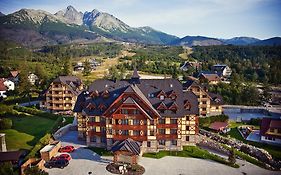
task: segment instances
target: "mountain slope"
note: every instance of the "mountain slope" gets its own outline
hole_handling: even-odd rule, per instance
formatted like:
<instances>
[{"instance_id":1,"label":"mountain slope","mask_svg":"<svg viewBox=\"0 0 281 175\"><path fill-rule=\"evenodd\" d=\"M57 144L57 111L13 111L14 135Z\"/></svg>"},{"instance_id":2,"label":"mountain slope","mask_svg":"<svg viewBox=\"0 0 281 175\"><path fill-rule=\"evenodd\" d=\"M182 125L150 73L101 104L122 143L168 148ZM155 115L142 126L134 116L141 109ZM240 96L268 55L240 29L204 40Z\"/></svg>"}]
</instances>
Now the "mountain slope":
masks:
<instances>
[{"instance_id":1,"label":"mountain slope","mask_svg":"<svg viewBox=\"0 0 281 175\"><path fill-rule=\"evenodd\" d=\"M176 40L170 43L173 45L180 45L192 47L193 46L202 46L219 45L223 45L224 43L224 42L218 39L212 38L201 36L187 36L180 39Z\"/></svg>"},{"instance_id":2,"label":"mountain slope","mask_svg":"<svg viewBox=\"0 0 281 175\"><path fill-rule=\"evenodd\" d=\"M166 44L176 39L177 39L177 37L155 30L149 27L145 27L135 28L129 26L119 19L107 13L101 12L99 12L99 11L95 9L91 12L84 12L83 23L86 25L93 31L102 35L106 37L112 38L117 40L133 42L137 42L153 44Z\"/></svg>"},{"instance_id":3,"label":"mountain slope","mask_svg":"<svg viewBox=\"0 0 281 175\"><path fill-rule=\"evenodd\" d=\"M11 40L22 44L26 46L35 47L52 44L68 43L72 42L81 41L95 41L101 39L102 37L95 33L87 30L85 27L81 26L74 25L70 25L61 20L54 15L45 11L39 10L26 9L22 9L14 13L4 16L0 16L0 38L6 40Z\"/></svg>"},{"instance_id":4,"label":"mountain slope","mask_svg":"<svg viewBox=\"0 0 281 175\"><path fill-rule=\"evenodd\" d=\"M0 16L4 16L6 15L1 12L0 13Z\"/></svg>"},{"instance_id":5,"label":"mountain slope","mask_svg":"<svg viewBox=\"0 0 281 175\"><path fill-rule=\"evenodd\" d=\"M82 12L78 12L74 7L70 6L69 5L66 9L59 11L56 13L55 14L56 17L62 21L63 21L69 24L73 24L82 25L83 23L83 14Z\"/></svg>"},{"instance_id":6,"label":"mountain slope","mask_svg":"<svg viewBox=\"0 0 281 175\"><path fill-rule=\"evenodd\" d=\"M274 37L272 38L271 38L263 40L253 43L251 44L254 45L263 45L273 46L277 45L275 46L280 45L281 45L281 37Z\"/></svg>"},{"instance_id":7,"label":"mountain slope","mask_svg":"<svg viewBox=\"0 0 281 175\"><path fill-rule=\"evenodd\" d=\"M259 39L250 37L234 37L234 38L223 40L221 41L223 41L227 44L238 45L247 45L260 41Z\"/></svg>"}]
</instances>

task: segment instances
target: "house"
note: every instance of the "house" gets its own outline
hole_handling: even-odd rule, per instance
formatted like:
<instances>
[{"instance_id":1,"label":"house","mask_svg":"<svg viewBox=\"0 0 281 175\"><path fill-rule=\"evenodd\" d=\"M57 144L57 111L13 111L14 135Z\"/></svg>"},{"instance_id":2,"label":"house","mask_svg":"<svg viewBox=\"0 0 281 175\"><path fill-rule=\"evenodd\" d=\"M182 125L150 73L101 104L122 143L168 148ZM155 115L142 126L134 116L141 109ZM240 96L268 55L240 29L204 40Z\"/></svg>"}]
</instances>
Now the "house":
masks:
<instances>
[{"instance_id":1,"label":"house","mask_svg":"<svg viewBox=\"0 0 281 175\"><path fill-rule=\"evenodd\" d=\"M8 79L5 79L1 78L4 80L4 84L7 88L8 91L12 91L15 90L15 83L12 81Z\"/></svg>"},{"instance_id":2,"label":"house","mask_svg":"<svg viewBox=\"0 0 281 175\"><path fill-rule=\"evenodd\" d=\"M195 94L191 92L183 92L183 86L177 79L141 79L136 69L135 69L131 78L122 80L96 80L89 86L88 90L80 94L75 105L74 112L77 112L78 126L78 135L79 139L85 140L88 146L101 147L109 150L116 144L129 138L137 142L142 143L138 146L140 150L140 155L145 152L157 152L160 150L182 150L184 145L195 145L197 141L198 127L198 103ZM133 154L137 154L135 151Z\"/></svg>"},{"instance_id":3,"label":"house","mask_svg":"<svg viewBox=\"0 0 281 175\"><path fill-rule=\"evenodd\" d=\"M180 68L180 70L184 71L188 71L189 69L193 69L197 70L201 67L201 63L200 62L196 62L186 61L184 63Z\"/></svg>"},{"instance_id":4,"label":"house","mask_svg":"<svg viewBox=\"0 0 281 175\"><path fill-rule=\"evenodd\" d=\"M217 132L221 132L225 133L229 131L230 129L228 127L228 123L226 122L214 122L208 127L211 129Z\"/></svg>"},{"instance_id":5,"label":"house","mask_svg":"<svg viewBox=\"0 0 281 175\"><path fill-rule=\"evenodd\" d=\"M33 73L31 73L28 75L28 79L31 85L35 85L35 82L39 79L38 76Z\"/></svg>"},{"instance_id":6,"label":"house","mask_svg":"<svg viewBox=\"0 0 281 175\"><path fill-rule=\"evenodd\" d=\"M0 79L0 99L3 98L1 99L6 98L7 98L7 95L6 94L7 88L4 84L5 81L2 79Z\"/></svg>"},{"instance_id":7,"label":"house","mask_svg":"<svg viewBox=\"0 0 281 175\"><path fill-rule=\"evenodd\" d=\"M10 74L8 79L15 83L16 84L20 83L19 82L19 71L15 70L14 71L10 71Z\"/></svg>"},{"instance_id":8,"label":"house","mask_svg":"<svg viewBox=\"0 0 281 175\"><path fill-rule=\"evenodd\" d=\"M221 80L221 78L217 75L219 74L213 73L207 73L209 74L205 73L201 73L199 76L199 78L200 82L204 82L204 83L208 82L210 85L214 85L219 83Z\"/></svg>"},{"instance_id":9,"label":"house","mask_svg":"<svg viewBox=\"0 0 281 175\"><path fill-rule=\"evenodd\" d=\"M205 85L201 85L198 81L190 79L183 84L183 91L187 92L188 91L192 92L196 95L198 103L199 111L199 116L203 116L221 115L222 113L222 109L223 101L222 97L218 94L208 92L208 87Z\"/></svg>"},{"instance_id":10,"label":"house","mask_svg":"<svg viewBox=\"0 0 281 175\"><path fill-rule=\"evenodd\" d=\"M79 95L83 88L83 86L82 82L78 77L74 76L60 76L54 80L43 94L43 99L40 103L40 105L41 109L46 110L52 112L71 112L73 109L78 95Z\"/></svg>"},{"instance_id":11,"label":"house","mask_svg":"<svg viewBox=\"0 0 281 175\"><path fill-rule=\"evenodd\" d=\"M230 77L232 72L231 68L224 64L215 64L217 65L213 65L211 68L212 72L216 73L217 74L222 78L228 78Z\"/></svg>"},{"instance_id":12,"label":"house","mask_svg":"<svg viewBox=\"0 0 281 175\"><path fill-rule=\"evenodd\" d=\"M281 119L269 118L263 118L261 122L260 129L260 134L262 143L263 142L277 144L281 145Z\"/></svg>"}]
</instances>

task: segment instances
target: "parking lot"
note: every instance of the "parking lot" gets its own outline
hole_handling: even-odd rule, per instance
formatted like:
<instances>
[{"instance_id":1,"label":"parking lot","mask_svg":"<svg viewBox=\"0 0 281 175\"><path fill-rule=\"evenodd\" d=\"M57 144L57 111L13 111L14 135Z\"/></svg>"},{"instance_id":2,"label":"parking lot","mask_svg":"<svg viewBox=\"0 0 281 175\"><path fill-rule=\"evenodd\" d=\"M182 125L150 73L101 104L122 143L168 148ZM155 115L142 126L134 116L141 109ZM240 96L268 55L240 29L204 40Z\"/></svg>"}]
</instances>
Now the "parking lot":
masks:
<instances>
[{"instance_id":1,"label":"parking lot","mask_svg":"<svg viewBox=\"0 0 281 175\"><path fill-rule=\"evenodd\" d=\"M241 168L232 168L228 166L208 160L192 158L172 157L166 157L159 159L154 159L141 157L139 163L140 165L144 166L146 175L210 175L214 174L219 175L223 175L227 174L232 175L241 175L245 174L250 175L276 175L281 173L279 172L275 172L266 170L261 168L242 160L237 160L237 161ZM86 175L90 174L95 175L108 175L112 173L107 172L105 168L108 163L112 161L112 157L101 157L97 154L90 150L85 148L86 147L85 143L77 140L77 132L69 132L64 136L60 139L63 146L68 145L72 145L77 149L72 153L70 153L72 157L68 166L63 169L55 168L51 169L47 169L50 175Z\"/></svg>"}]
</instances>

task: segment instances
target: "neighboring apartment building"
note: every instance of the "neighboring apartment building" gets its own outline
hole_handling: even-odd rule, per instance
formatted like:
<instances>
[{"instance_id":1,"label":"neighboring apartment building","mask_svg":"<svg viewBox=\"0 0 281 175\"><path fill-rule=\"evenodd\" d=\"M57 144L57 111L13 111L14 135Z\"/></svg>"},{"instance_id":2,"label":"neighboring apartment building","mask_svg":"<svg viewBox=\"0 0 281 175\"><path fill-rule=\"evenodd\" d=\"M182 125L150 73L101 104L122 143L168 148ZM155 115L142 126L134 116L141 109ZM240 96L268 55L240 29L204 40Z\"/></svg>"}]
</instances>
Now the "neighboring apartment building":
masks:
<instances>
[{"instance_id":1,"label":"neighboring apartment building","mask_svg":"<svg viewBox=\"0 0 281 175\"><path fill-rule=\"evenodd\" d=\"M88 91L81 93L78 98L74 110L78 115L78 133L80 139L85 139L88 146L101 147L111 149L112 145L118 141L122 141L129 138L141 143L141 152L156 152L160 150L182 150L184 145L193 145L197 142L198 124L198 105L196 96L191 92L183 92L182 84L177 79L140 79L136 70L134 70L133 76L129 79L117 81L107 80L96 80L90 85Z\"/></svg>"},{"instance_id":2,"label":"neighboring apartment building","mask_svg":"<svg viewBox=\"0 0 281 175\"><path fill-rule=\"evenodd\" d=\"M261 122L260 131L261 141L273 144L277 144L281 145L281 119L265 118L263 118Z\"/></svg>"},{"instance_id":3,"label":"neighboring apartment building","mask_svg":"<svg viewBox=\"0 0 281 175\"><path fill-rule=\"evenodd\" d=\"M77 77L75 76L60 76L54 80L50 85L43 95L43 99L40 104L41 108L51 112L61 112L65 111L66 112L70 112L73 110L77 97L81 92L83 89L82 81Z\"/></svg>"},{"instance_id":4,"label":"neighboring apartment building","mask_svg":"<svg viewBox=\"0 0 281 175\"><path fill-rule=\"evenodd\" d=\"M211 85L215 85L219 83L220 81L221 83L221 78L217 75L219 74L213 73L201 73L198 78L200 81L200 82L205 83L207 83Z\"/></svg>"},{"instance_id":5,"label":"neighboring apartment building","mask_svg":"<svg viewBox=\"0 0 281 175\"><path fill-rule=\"evenodd\" d=\"M188 80L187 82L183 84L183 89L186 93L187 92L189 91L194 93L197 97L198 102L199 106L199 115L204 117L205 116L219 115L222 114L222 110L223 100L221 96L220 95L209 92L207 86L204 86L199 83L199 82L192 80Z\"/></svg>"},{"instance_id":6,"label":"neighboring apartment building","mask_svg":"<svg viewBox=\"0 0 281 175\"><path fill-rule=\"evenodd\" d=\"M212 72L216 73L222 78L229 78L231 76L232 72L231 68L224 64L215 64L217 65L213 65L211 68Z\"/></svg>"}]
</instances>

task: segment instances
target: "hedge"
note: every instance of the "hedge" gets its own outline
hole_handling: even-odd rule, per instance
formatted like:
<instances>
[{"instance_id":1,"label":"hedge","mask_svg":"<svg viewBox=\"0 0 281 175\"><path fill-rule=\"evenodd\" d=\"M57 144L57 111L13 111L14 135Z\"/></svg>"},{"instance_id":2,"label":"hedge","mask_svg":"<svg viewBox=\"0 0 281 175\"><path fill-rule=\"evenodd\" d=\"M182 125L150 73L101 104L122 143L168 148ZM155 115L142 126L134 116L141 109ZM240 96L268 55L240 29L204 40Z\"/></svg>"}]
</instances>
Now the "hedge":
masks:
<instances>
[{"instance_id":1,"label":"hedge","mask_svg":"<svg viewBox=\"0 0 281 175\"><path fill-rule=\"evenodd\" d=\"M203 126L207 127L212 123L217 121L220 122L224 122L228 120L229 118L229 116L227 115L222 115L224 114L220 115L219 115L202 118L199 118L199 126L201 127L205 127Z\"/></svg>"},{"instance_id":2,"label":"hedge","mask_svg":"<svg viewBox=\"0 0 281 175\"><path fill-rule=\"evenodd\" d=\"M41 117L43 117L54 120L56 120L62 115L58 115L50 113L44 112L40 110L33 108L26 107L20 106L14 106L14 109L17 111L26 113L34 115Z\"/></svg>"},{"instance_id":3,"label":"hedge","mask_svg":"<svg viewBox=\"0 0 281 175\"><path fill-rule=\"evenodd\" d=\"M11 129L12 125L12 120L7 118L2 118L4 119L0 119L0 130L9 129Z\"/></svg>"}]
</instances>

